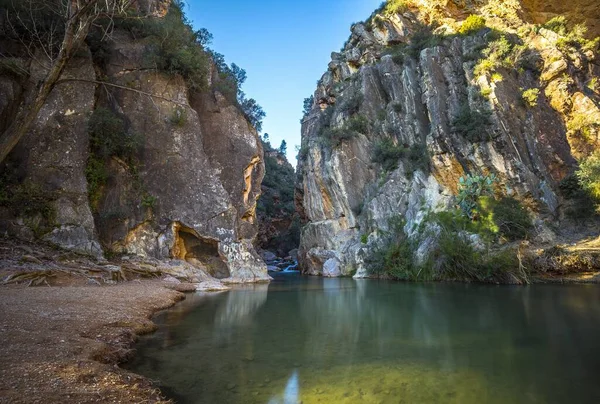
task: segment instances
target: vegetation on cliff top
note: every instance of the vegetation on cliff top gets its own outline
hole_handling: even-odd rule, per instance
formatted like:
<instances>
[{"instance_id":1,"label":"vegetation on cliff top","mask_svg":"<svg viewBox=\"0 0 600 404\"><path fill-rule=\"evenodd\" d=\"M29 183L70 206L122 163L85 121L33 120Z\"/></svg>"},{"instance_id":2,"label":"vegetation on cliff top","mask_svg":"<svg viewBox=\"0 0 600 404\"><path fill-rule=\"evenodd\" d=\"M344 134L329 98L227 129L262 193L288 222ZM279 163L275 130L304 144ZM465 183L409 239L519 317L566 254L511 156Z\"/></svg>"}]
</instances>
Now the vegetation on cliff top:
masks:
<instances>
[{"instance_id":1,"label":"vegetation on cliff top","mask_svg":"<svg viewBox=\"0 0 600 404\"><path fill-rule=\"evenodd\" d=\"M93 53L94 60L101 65L109 55L106 45L115 28L126 28L137 38L142 36L148 44L146 56L150 64L160 71L183 76L191 90L206 89L211 61L215 63L219 72L218 86L231 88L230 101L240 108L254 127L260 132L265 113L255 100L246 98L241 89L246 73L235 65L227 66L220 55L206 48L212 36L204 29L194 30L183 12L183 0L174 0L170 5L167 15L161 18L138 16L134 11L133 2L129 0L92 0L85 2L63 2L55 0L25 0L17 2L9 0L0 0L0 10L5 16L0 27L3 37L15 43L16 54L2 54L2 58L10 60L23 56L24 47L28 56L37 60L37 64L48 67L48 72L42 81L36 96L22 107L10 126L0 138L0 163L4 160L19 141L29 130L53 89L62 80L65 67L87 41ZM9 69L25 77L30 73L23 65L2 62L3 70ZM113 85L106 81L104 85Z\"/></svg>"},{"instance_id":2,"label":"vegetation on cliff top","mask_svg":"<svg viewBox=\"0 0 600 404\"><path fill-rule=\"evenodd\" d=\"M214 90L218 91L222 94L233 104L238 106L255 129L260 132L262 128L262 120L266 115L255 99L247 98L241 87L247 79L246 71L234 63L228 66L223 55L209 48L213 38L212 34L204 28L195 31L183 10L184 4L182 0L175 0L171 4L165 17L145 19L127 17L116 19L116 26L127 29L137 38L143 38L148 44L146 58L148 63L160 71L170 74L177 74L184 77L189 88L196 91L206 91L212 64L216 66L218 73L218 79L213 85Z\"/></svg>"}]
</instances>

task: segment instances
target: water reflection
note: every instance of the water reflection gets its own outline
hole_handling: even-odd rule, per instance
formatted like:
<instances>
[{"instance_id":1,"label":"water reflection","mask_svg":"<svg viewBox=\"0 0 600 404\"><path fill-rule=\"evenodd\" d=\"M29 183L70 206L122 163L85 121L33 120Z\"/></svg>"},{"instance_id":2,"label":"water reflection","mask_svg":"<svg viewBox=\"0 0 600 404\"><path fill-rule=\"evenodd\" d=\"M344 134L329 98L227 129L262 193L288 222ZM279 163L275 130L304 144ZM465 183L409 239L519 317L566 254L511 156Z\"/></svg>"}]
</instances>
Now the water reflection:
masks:
<instances>
[{"instance_id":1,"label":"water reflection","mask_svg":"<svg viewBox=\"0 0 600 404\"><path fill-rule=\"evenodd\" d=\"M226 329L230 327L242 326L252 321L255 313L267 302L268 284L258 284L256 285L240 286L231 293L227 293L225 304L220 304L218 308L215 322L215 326L220 329Z\"/></svg>"},{"instance_id":2,"label":"water reflection","mask_svg":"<svg viewBox=\"0 0 600 404\"><path fill-rule=\"evenodd\" d=\"M132 367L139 372L161 381L180 396L178 402L202 403L377 402L535 403L600 402L600 392L594 378L600 366L600 350L597 341L600 336L600 294L598 288L571 286L500 287L436 284L409 284L347 279L306 279L287 275L279 277L271 284L236 290L225 294L198 296L162 317L163 327L143 343Z\"/></svg>"},{"instance_id":3,"label":"water reflection","mask_svg":"<svg viewBox=\"0 0 600 404\"><path fill-rule=\"evenodd\" d=\"M300 391L299 384L298 371L294 370L286 385L284 392L282 397L275 397L269 400L269 404L298 404L300 401Z\"/></svg>"}]
</instances>

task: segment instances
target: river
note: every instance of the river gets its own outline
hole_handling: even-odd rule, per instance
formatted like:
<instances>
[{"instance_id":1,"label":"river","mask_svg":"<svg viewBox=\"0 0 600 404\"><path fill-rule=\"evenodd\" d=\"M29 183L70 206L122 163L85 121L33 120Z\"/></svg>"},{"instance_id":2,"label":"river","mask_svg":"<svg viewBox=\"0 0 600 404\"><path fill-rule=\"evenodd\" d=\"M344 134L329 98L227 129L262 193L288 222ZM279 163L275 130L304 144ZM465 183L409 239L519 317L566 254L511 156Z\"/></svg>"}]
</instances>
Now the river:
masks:
<instances>
[{"instance_id":1,"label":"river","mask_svg":"<svg viewBox=\"0 0 600 404\"><path fill-rule=\"evenodd\" d=\"M164 392L179 403L304 403L600 403L600 288L595 285L536 285L527 287L432 283L418 284L371 280L305 278L295 274L279 274L270 285L253 285L218 294L193 294L175 307L156 316L160 331L141 339L136 357L126 368L158 381Z\"/></svg>"}]
</instances>

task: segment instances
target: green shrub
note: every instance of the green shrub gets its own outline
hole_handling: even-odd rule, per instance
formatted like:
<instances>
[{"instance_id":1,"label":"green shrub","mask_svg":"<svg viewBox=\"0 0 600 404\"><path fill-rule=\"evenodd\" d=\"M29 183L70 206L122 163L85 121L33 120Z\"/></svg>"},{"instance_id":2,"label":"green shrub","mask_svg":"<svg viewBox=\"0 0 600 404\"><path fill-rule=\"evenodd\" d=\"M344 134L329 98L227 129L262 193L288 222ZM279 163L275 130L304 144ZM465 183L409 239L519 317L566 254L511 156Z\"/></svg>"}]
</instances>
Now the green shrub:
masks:
<instances>
[{"instance_id":1,"label":"green shrub","mask_svg":"<svg viewBox=\"0 0 600 404\"><path fill-rule=\"evenodd\" d=\"M594 142L600 132L600 124L597 120L593 114L588 114L576 112L571 115L571 119L567 122L567 129L574 135L582 137L585 140L589 142Z\"/></svg>"},{"instance_id":2,"label":"green shrub","mask_svg":"<svg viewBox=\"0 0 600 404\"><path fill-rule=\"evenodd\" d=\"M589 193L594 198L600 202L600 151L596 151L596 152L581 162L580 167L576 174L579 181L583 189Z\"/></svg>"},{"instance_id":3,"label":"green shrub","mask_svg":"<svg viewBox=\"0 0 600 404\"><path fill-rule=\"evenodd\" d=\"M406 238L405 238L390 244L383 254L383 262L382 271L387 275L395 279L404 280L410 280L414 281L419 280L420 271L417 265L415 265L413 253L414 255L415 246Z\"/></svg>"},{"instance_id":4,"label":"green shrub","mask_svg":"<svg viewBox=\"0 0 600 404\"><path fill-rule=\"evenodd\" d=\"M385 139L376 143L373 150L372 157L373 162L381 165L386 172L394 171L398 166L398 161L406 154L406 150L403 146L394 144L394 142L390 139Z\"/></svg>"},{"instance_id":5,"label":"green shrub","mask_svg":"<svg viewBox=\"0 0 600 404\"><path fill-rule=\"evenodd\" d=\"M582 192L584 192L580 182L576 174L566 176L560 183L559 186L561 193L564 197L568 199L572 199L576 198L580 196Z\"/></svg>"},{"instance_id":6,"label":"green shrub","mask_svg":"<svg viewBox=\"0 0 600 404\"><path fill-rule=\"evenodd\" d=\"M387 0L383 9L383 14L389 17L395 14L405 13L410 7L414 5L413 1L409 0Z\"/></svg>"},{"instance_id":7,"label":"green shrub","mask_svg":"<svg viewBox=\"0 0 600 404\"><path fill-rule=\"evenodd\" d=\"M536 107L537 105L538 100L540 92L541 91L537 88L530 88L532 89L523 90L522 93L522 98L526 105L532 108Z\"/></svg>"},{"instance_id":8,"label":"green shrub","mask_svg":"<svg viewBox=\"0 0 600 404\"><path fill-rule=\"evenodd\" d=\"M543 24L543 27L552 31L561 36L557 41L556 46L562 51L566 53L570 52L570 48L597 51L600 43L600 38L598 38L591 40L586 39L587 27L583 24L578 24L570 28L567 19L563 16L558 16Z\"/></svg>"},{"instance_id":9,"label":"green shrub","mask_svg":"<svg viewBox=\"0 0 600 404\"><path fill-rule=\"evenodd\" d=\"M364 97L359 89L350 89L349 92L343 95L340 103L338 104L337 109L341 112L351 115L358 113Z\"/></svg>"},{"instance_id":10,"label":"green shrub","mask_svg":"<svg viewBox=\"0 0 600 404\"><path fill-rule=\"evenodd\" d=\"M292 215L295 211L294 199L295 185L295 172L292 166L288 164L279 164L279 159L285 159L285 155L272 148L269 143L263 140L263 147L265 151L265 174L262 185L263 194L259 200L257 206L258 210L272 217L285 214ZM273 152L278 152L280 156L274 157Z\"/></svg>"},{"instance_id":11,"label":"green shrub","mask_svg":"<svg viewBox=\"0 0 600 404\"><path fill-rule=\"evenodd\" d=\"M498 83L503 81L504 79L503 75L497 72L493 72L490 77L490 81L493 83Z\"/></svg>"},{"instance_id":12,"label":"green shrub","mask_svg":"<svg viewBox=\"0 0 600 404\"><path fill-rule=\"evenodd\" d=\"M408 238L403 229L405 222L400 216L389 220L390 233L384 235L389 239L386 244L381 248L373 252L366 262L371 273L382 276L390 277L394 279L414 281L423 280L429 280L429 273L428 268L417 265L414 258L414 253L416 244Z\"/></svg>"},{"instance_id":13,"label":"green shrub","mask_svg":"<svg viewBox=\"0 0 600 404\"><path fill-rule=\"evenodd\" d=\"M20 217L34 217L40 214L47 224L53 224L55 219L56 213L53 203L57 198L56 192L49 192L41 187L40 185L30 181L25 182L13 187L9 196L5 200L5 206L9 207L14 215Z\"/></svg>"},{"instance_id":14,"label":"green shrub","mask_svg":"<svg viewBox=\"0 0 600 404\"><path fill-rule=\"evenodd\" d=\"M144 193L142 196L141 203L142 206L149 209L153 209L155 207L156 203L158 200L158 198L148 193Z\"/></svg>"},{"instance_id":15,"label":"green shrub","mask_svg":"<svg viewBox=\"0 0 600 404\"><path fill-rule=\"evenodd\" d=\"M492 89L488 87L489 88L483 88L480 90L480 94L482 98L486 99L491 95L492 91Z\"/></svg>"},{"instance_id":16,"label":"green shrub","mask_svg":"<svg viewBox=\"0 0 600 404\"><path fill-rule=\"evenodd\" d=\"M477 15L470 15L462 24L458 30L459 35L469 35L479 31L486 27L486 23L485 19L481 16Z\"/></svg>"},{"instance_id":17,"label":"green shrub","mask_svg":"<svg viewBox=\"0 0 600 404\"><path fill-rule=\"evenodd\" d=\"M88 128L90 143L90 154L86 165L85 172L88 185L88 193L92 210L96 212L101 196L102 187L106 184L108 177L108 172L106 168L107 160L111 157L115 156L120 158L126 162L133 169L135 165L135 156L138 152L142 144L142 138L135 134L128 134L125 127L125 122L117 115L110 110L105 108L97 108L93 113L88 123Z\"/></svg>"},{"instance_id":18,"label":"green shrub","mask_svg":"<svg viewBox=\"0 0 600 404\"><path fill-rule=\"evenodd\" d=\"M396 44L388 46L384 52L385 55L391 55L393 62L399 65L403 65L406 57L407 45L402 43L403 44Z\"/></svg>"},{"instance_id":19,"label":"green shrub","mask_svg":"<svg viewBox=\"0 0 600 404\"><path fill-rule=\"evenodd\" d=\"M381 165L385 172L390 172L398 168L398 163L400 159L404 159L410 164L404 167L409 168L410 174L418 169L424 169L428 167L429 161L429 155L425 146L420 144L414 145L409 148L396 144L390 139L386 139L375 143L372 154L372 162L376 163Z\"/></svg>"},{"instance_id":20,"label":"green shrub","mask_svg":"<svg viewBox=\"0 0 600 404\"><path fill-rule=\"evenodd\" d=\"M369 127L369 122L366 117L359 114L355 114L340 128L332 128L329 123L324 125L319 135L321 144L322 144L328 147L336 147L344 141L347 141L353 139L359 135L368 133Z\"/></svg>"},{"instance_id":21,"label":"green shrub","mask_svg":"<svg viewBox=\"0 0 600 404\"><path fill-rule=\"evenodd\" d=\"M472 142L476 142L485 140L488 133L488 129L491 124L491 118L490 120L491 113L487 110L483 111L472 110L466 102L461 107L457 116L453 121L454 130Z\"/></svg>"},{"instance_id":22,"label":"green shrub","mask_svg":"<svg viewBox=\"0 0 600 404\"><path fill-rule=\"evenodd\" d=\"M596 213L596 202L592 196L584 189L576 173L564 178L560 183L560 190L563 197L571 202L565 207L565 215L569 218L578 220L579 219L585 219L594 216Z\"/></svg>"},{"instance_id":23,"label":"green shrub","mask_svg":"<svg viewBox=\"0 0 600 404\"><path fill-rule=\"evenodd\" d=\"M562 16L557 16L548 21L541 26L560 35L566 35L568 31L566 17Z\"/></svg>"},{"instance_id":24,"label":"green shrub","mask_svg":"<svg viewBox=\"0 0 600 404\"><path fill-rule=\"evenodd\" d=\"M522 206L520 202L513 198L509 197L504 197L495 203L493 207L493 219L499 230L499 232L502 236L511 241L526 239L529 236L533 226L531 219L526 209Z\"/></svg>"},{"instance_id":25,"label":"green shrub","mask_svg":"<svg viewBox=\"0 0 600 404\"><path fill-rule=\"evenodd\" d=\"M97 212L101 194L102 187L106 184L108 177L108 173L103 159L99 159L93 155L88 158L85 171L88 187L88 192L91 208L93 212Z\"/></svg>"},{"instance_id":26,"label":"green shrub","mask_svg":"<svg viewBox=\"0 0 600 404\"><path fill-rule=\"evenodd\" d=\"M332 128L328 127L323 130L320 135L322 144L328 147L336 147L340 145L343 141L347 141L353 139L358 136L358 132L351 130L345 127L341 128Z\"/></svg>"},{"instance_id":27,"label":"green shrub","mask_svg":"<svg viewBox=\"0 0 600 404\"><path fill-rule=\"evenodd\" d=\"M369 121L364 115L354 114L348 121L345 127L350 131L352 131L364 134L368 133L369 129Z\"/></svg>"},{"instance_id":28,"label":"green shrub","mask_svg":"<svg viewBox=\"0 0 600 404\"><path fill-rule=\"evenodd\" d=\"M425 144L416 144L409 148L408 153L408 158L411 164L411 168L414 170L421 169L426 170L429 166L430 161L430 157L429 153Z\"/></svg>"},{"instance_id":29,"label":"green shrub","mask_svg":"<svg viewBox=\"0 0 600 404\"><path fill-rule=\"evenodd\" d=\"M513 45L506 36L502 35L499 39L489 43L488 47L482 51L483 57L475 67L474 72L476 76L486 75L492 73L501 67L505 67L510 68L514 65L514 61L510 57L513 50Z\"/></svg>"},{"instance_id":30,"label":"green shrub","mask_svg":"<svg viewBox=\"0 0 600 404\"><path fill-rule=\"evenodd\" d=\"M245 98L244 94L242 92L241 95L238 95L238 104L242 112L250 124L254 127L257 132L262 132L262 122L266 115L266 114L262 108L255 99L250 98L250 99Z\"/></svg>"},{"instance_id":31,"label":"green shrub","mask_svg":"<svg viewBox=\"0 0 600 404\"><path fill-rule=\"evenodd\" d=\"M133 18L117 19L116 25L128 28L137 36L145 37L148 44L147 62L155 66L160 70L170 74L178 74L184 77L189 87L196 90L206 89L208 82L208 76L210 64L210 58L204 47L209 39L205 30L194 31L183 11L183 3L179 1L173 1L165 18L155 18L145 19Z\"/></svg>"},{"instance_id":32,"label":"green shrub","mask_svg":"<svg viewBox=\"0 0 600 404\"><path fill-rule=\"evenodd\" d=\"M128 134L125 129L125 123L121 118L111 111L105 108L97 108L92 115L88 123L88 129L90 137L90 146L94 155L101 157L117 156L124 158L129 158L138 150L143 140L137 135Z\"/></svg>"},{"instance_id":33,"label":"green shrub","mask_svg":"<svg viewBox=\"0 0 600 404\"><path fill-rule=\"evenodd\" d=\"M418 31L414 33L408 46L406 49L406 53L412 57L418 59L420 55L422 50L440 45L444 37L434 34L432 26L422 26Z\"/></svg>"},{"instance_id":34,"label":"green shrub","mask_svg":"<svg viewBox=\"0 0 600 404\"><path fill-rule=\"evenodd\" d=\"M464 215L470 219L472 219L476 216L478 203L481 197L493 195L493 186L497 179L494 174L487 176L469 174L465 177L461 177L459 180L458 193L458 204Z\"/></svg>"},{"instance_id":35,"label":"green shrub","mask_svg":"<svg viewBox=\"0 0 600 404\"><path fill-rule=\"evenodd\" d=\"M308 156L308 154L309 150L308 145L304 145L300 146L296 146L297 155L296 157L298 161L305 161Z\"/></svg>"},{"instance_id":36,"label":"green shrub","mask_svg":"<svg viewBox=\"0 0 600 404\"><path fill-rule=\"evenodd\" d=\"M469 232L469 225L460 220L457 216L450 213L446 218L434 213L429 219L438 225L439 232L437 249L430 255L430 260L437 269L436 277L440 279L483 282L488 283L506 282L516 278L524 283L528 282L528 274L521 269L516 250L506 249L501 251L481 250L476 249L466 235L465 231Z\"/></svg>"},{"instance_id":37,"label":"green shrub","mask_svg":"<svg viewBox=\"0 0 600 404\"><path fill-rule=\"evenodd\" d=\"M367 244L368 242L368 235L366 234L362 234L361 237L361 243L363 244Z\"/></svg>"},{"instance_id":38,"label":"green shrub","mask_svg":"<svg viewBox=\"0 0 600 404\"><path fill-rule=\"evenodd\" d=\"M175 126L179 127L183 127L186 124L187 120L187 113L185 109L181 107L177 107L173 112L170 118L170 122Z\"/></svg>"}]
</instances>

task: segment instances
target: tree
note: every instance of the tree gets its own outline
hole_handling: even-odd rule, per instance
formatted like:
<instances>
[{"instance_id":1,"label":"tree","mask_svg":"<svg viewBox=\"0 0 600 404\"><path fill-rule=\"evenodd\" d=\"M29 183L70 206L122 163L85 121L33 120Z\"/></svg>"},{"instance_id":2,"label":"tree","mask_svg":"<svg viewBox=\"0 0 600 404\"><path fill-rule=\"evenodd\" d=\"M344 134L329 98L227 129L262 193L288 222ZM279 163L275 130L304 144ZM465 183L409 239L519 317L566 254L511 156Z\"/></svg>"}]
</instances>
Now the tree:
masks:
<instances>
[{"instance_id":1,"label":"tree","mask_svg":"<svg viewBox=\"0 0 600 404\"><path fill-rule=\"evenodd\" d=\"M310 97L304 99L303 108L303 118L306 118L310 113L312 109L314 102L314 96L311 95Z\"/></svg>"},{"instance_id":2,"label":"tree","mask_svg":"<svg viewBox=\"0 0 600 404\"><path fill-rule=\"evenodd\" d=\"M83 43L93 25L100 25L106 34L112 26L112 18L117 15L126 13L131 4L132 0L15 0L11 2L12 10L6 10L6 20L5 25L26 45L30 55L33 56L36 49L41 50L47 60L39 61L49 66L48 72L44 78L38 85L36 95L20 110L12 123L0 139L0 164L4 161L10 152L30 129L49 96L61 77L67 64ZM51 22L38 20L38 24L27 24L28 20L35 22L36 17L44 13L49 14L52 18ZM28 42L21 40L23 31ZM60 45L55 46L55 38Z\"/></svg>"},{"instance_id":3,"label":"tree","mask_svg":"<svg viewBox=\"0 0 600 404\"><path fill-rule=\"evenodd\" d=\"M279 152L284 155L286 155L287 151L287 142L284 140L283 139L279 148Z\"/></svg>"},{"instance_id":4,"label":"tree","mask_svg":"<svg viewBox=\"0 0 600 404\"><path fill-rule=\"evenodd\" d=\"M263 110L261 106L253 99L246 99L242 92L239 102L241 109L250 123L256 130L258 132L262 132L262 121L266 114Z\"/></svg>"},{"instance_id":5,"label":"tree","mask_svg":"<svg viewBox=\"0 0 600 404\"><path fill-rule=\"evenodd\" d=\"M232 63L230 69L231 74L235 81L238 88L238 92L242 91L241 90L241 87L245 82L247 78L247 75L245 70L234 63Z\"/></svg>"},{"instance_id":6,"label":"tree","mask_svg":"<svg viewBox=\"0 0 600 404\"><path fill-rule=\"evenodd\" d=\"M211 43L213 39L213 35L205 28L201 28L195 32L195 35L197 39L197 43L203 48L207 48L207 46Z\"/></svg>"}]
</instances>

